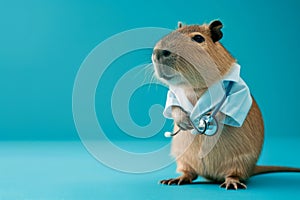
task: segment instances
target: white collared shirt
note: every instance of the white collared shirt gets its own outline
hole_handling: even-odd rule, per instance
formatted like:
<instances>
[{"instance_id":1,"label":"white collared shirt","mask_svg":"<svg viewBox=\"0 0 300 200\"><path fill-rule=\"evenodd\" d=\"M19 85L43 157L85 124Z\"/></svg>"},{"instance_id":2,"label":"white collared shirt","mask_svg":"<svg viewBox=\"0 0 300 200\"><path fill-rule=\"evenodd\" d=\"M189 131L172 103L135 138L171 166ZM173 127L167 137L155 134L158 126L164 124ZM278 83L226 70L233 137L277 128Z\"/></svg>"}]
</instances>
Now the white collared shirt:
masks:
<instances>
[{"instance_id":1,"label":"white collared shirt","mask_svg":"<svg viewBox=\"0 0 300 200\"><path fill-rule=\"evenodd\" d=\"M233 82L232 87L225 101L219 111L226 115L223 123L227 125L238 127L242 126L243 123L251 107L252 103L252 97L249 88L240 76L240 65L236 63L232 67L229 73L220 81L209 87L207 91L202 95L194 106L192 104L188 99L185 94L185 90L179 87L170 86L167 96L166 105L163 113L166 118L172 119L172 106L179 106L190 115L190 119L193 121L210 111L218 104L219 104L223 97L224 97L226 88L229 82Z\"/></svg>"}]
</instances>

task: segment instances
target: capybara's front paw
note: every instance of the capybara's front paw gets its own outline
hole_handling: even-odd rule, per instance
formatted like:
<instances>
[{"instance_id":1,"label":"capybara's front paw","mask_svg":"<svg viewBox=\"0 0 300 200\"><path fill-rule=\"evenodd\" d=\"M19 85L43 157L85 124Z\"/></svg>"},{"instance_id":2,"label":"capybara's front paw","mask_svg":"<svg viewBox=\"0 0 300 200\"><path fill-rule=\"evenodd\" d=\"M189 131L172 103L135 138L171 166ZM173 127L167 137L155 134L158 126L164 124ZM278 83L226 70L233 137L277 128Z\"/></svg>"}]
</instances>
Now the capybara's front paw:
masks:
<instances>
[{"instance_id":1,"label":"capybara's front paw","mask_svg":"<svg viewBox=\"0 0 300 200\"><path fill-rule=\"evenodd\" d=\"M180 185L193 183L191 182L193 181L191 177L183 176L179 176L181 177L174 178L163 180L160 181L161 184L168 185Z\"/></svg>"},{"instance_id":2,"label":"capybara's front paw","mask_svg":"<svg viewBox=\"0 0 300 200\"><path fill-rule=\"evenodd\" d=\"M193 126L191 125L188 113L184 111L179 107L178 106L174 106L173 108L172 106L172 116L174 120L174 121L179 128L183 130L188 130L193 129Z\"/></svg>"}]
</instances>

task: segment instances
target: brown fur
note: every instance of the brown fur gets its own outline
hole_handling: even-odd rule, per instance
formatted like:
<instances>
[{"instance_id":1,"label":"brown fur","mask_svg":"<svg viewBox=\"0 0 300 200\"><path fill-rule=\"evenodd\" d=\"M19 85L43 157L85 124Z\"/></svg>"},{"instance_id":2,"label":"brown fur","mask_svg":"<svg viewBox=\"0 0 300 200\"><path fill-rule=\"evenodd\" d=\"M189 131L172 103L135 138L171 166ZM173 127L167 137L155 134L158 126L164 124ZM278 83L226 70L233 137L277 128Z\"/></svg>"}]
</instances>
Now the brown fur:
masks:
<instances>
[{"instance_id":1,"label":"brown fur","mask_svg":"<svg viewBox=\"0 0 300 200\"><path fill-rule=\"evenodd\" d=\"M197 25L187 26L184 26L176 31L184 34L189 35L193 33L198 32L206 39L206 42L205 49L211 58L218 68L222 76L223 76L229 71L232 64L236 61L230 54L223 46L220 42L213 42L211 38L211 34L208 25L205 24L201 26Z\"/></svg>"},{"instance_id":2,"label":"brown fur","mask_svg":"<svg viewBox=\"0 0 300 200\"><path fill-rule=\"evenodd\" d=\"M225 178L231 176L236 176L243 180L245 180L252 175L255 165L260 153L263 142L263 134L264 130L263 123L260 111L255 101L253 101L253 104L245 121L242 127L238 128L229 126L224 126L223 131L217 143L209 154L205 157L201 159L199 157L199 150L206 135L192 135L189 131L185 131L173 137L172 144L171 154L177 158L177 172L192 171L196 174L202 176L214 181L225 181ZM175 124L175 130L178 130Z\"/></svg>"},{"instance_id":3,"label":"brown fur","mask_svg":"<svg viewBox=\"0 0 300 200\"><path fill-rule=\"evenodd\" d=\"M252 106L241 128L224 125L221 135L209 136L191 134L189 130L183 131L179 134L173 137L172 143L171 154L176 158L177 164L177 171L183 173L181 177L160 181L164 184L177 184L190 183L199 175L213 181L224 182L221 186L228 188L246 188L246 186L239 181L244 181L252 175L269 172L278 171L295 171L300 170L292 168L284 168L256 167L256 163L260 154L262 148L264 136L264 128L262 116L259 108L254 98ZM197 101L210 85L219 80L228 73L232 66L236 61L218 40L223 36L221 30L222 25L220 21L215 21L208 25L200 25L184 26L180 23L178 29L158 42L153 53L153 60L157 71L167 69L164 64L181 73L187 81L187 83L175 83L162 80L170 85L174 84L184 88L186 95L193 105ZM180 129L176 124L185 123L186 129L190 129L190 125L186 121L186 114L178 107L173 107L172 112L175 124L174 131ZM203 146L214 142L217 141L216 145L206 155L203 151ZM190 40L198 33L205 38L205 42L199 43ZM162 50L167 50L172 52L163 58L156 55L162 54ZM218 141L216 137L220 137Z\"/></svg>"}]
</instances>

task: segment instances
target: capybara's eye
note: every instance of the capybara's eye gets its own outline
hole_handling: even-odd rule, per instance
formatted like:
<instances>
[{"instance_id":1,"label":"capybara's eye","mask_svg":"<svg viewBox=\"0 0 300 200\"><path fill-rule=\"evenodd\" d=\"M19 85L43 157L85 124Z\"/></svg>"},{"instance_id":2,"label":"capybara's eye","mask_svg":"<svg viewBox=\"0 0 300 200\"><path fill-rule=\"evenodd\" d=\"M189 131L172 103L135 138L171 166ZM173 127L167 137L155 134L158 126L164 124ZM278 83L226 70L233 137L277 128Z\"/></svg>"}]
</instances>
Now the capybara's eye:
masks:
<instances>
[{"instance_id":1,"label":"capybara's eye","mask_svg":"<svg viewBox=\"0 0 300 200\"><path fill-rule=\"evenodd\" d=\"M195 42L201 43L205 41L204 37L198 34L196 36L195 34L192 38L192 40L197 41Z\"/></svg>"}]
</instances>

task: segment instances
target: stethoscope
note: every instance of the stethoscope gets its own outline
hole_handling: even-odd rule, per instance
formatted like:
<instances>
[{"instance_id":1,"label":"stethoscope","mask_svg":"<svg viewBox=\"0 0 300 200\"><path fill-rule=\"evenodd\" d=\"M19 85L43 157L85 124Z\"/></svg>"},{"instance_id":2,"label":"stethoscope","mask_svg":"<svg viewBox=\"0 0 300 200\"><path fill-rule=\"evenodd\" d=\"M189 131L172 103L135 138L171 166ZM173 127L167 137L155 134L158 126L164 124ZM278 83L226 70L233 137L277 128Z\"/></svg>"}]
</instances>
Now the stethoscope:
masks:
<instances>
[{"instance_id":1,"label":"stethoscope","mask_svg":"<svg viewBox=\"0 0 300 200\"><path fill-rule=\"evenodd\" d=\"M212 136L217 133L218 129L218 123L215 117L216 115L220 110L225 101L229 94L232 87L233 83L234 82L230 81L227 86L225 95L224 96L221 100L219 104L209 113L204 114L197 119L193 120L190 119L190 123L193 127L196 132L196 134L204 134L208 136ZM178 128L180 129L173 133L171 132L165 132L165 137L172 137L178 134L182 129Z\"/></svg>"}]
</instances>

